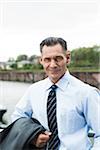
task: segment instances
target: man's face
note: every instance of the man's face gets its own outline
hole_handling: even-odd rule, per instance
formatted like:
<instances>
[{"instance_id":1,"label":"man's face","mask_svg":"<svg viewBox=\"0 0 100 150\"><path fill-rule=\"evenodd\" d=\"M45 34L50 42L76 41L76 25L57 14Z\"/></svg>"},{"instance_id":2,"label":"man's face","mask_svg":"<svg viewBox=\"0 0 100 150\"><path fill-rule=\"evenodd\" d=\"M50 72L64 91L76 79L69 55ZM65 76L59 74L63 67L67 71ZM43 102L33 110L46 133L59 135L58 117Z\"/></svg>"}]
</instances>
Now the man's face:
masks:
<instances>
[{"instance_id":1,"label":"man's face","mask_svg":"<svg viewBox=\"0 0 100 150\"><path fill-rule=\"evenodd\" d=\"M68 62L70 58L69 59L69 54L66 54L68 53L64 51L60 44L57 44L53 46L48 46L44 45L42 51L41 59L41 63L43 66L46 73L53 83L55 83L63 76L66 71L66 65Z\"/></svg>"}]
</instances>

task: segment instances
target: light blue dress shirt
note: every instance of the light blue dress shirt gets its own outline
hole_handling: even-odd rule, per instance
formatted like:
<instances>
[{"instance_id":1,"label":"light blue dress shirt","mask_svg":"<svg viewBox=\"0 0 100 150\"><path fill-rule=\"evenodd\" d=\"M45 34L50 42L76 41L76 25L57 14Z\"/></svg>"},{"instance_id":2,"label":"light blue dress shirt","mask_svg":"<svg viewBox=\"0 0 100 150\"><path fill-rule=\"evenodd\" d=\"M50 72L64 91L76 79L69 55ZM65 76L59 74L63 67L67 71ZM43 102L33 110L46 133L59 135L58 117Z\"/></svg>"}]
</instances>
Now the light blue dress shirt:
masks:
<instances>
[{"instance_id":1,"label":"light blue dress shirt","mask_svg":"<svg viewBox=\"0 0 100 150\"><path fill-rule=\"evenodd\" d=\"M57 114L58 132L60 140L60 145L59 150L100 150L100 93L98 89L87 84L86 84L74 77L67 71L63 77L56 84L58 87L56 91L57 97ZM51 82L49 78L47 78L43 80L38 82L31 85L25 94L22 98L18 103L12 116L13 121L21 117L33 117L37 119L47 130L49 130L47 120L47 99L50 88L53 83ZM94 144L93 147L88 137L88 132L91 128L94 131L95 135L94 140Z\"/></svg>"}]
</instances>

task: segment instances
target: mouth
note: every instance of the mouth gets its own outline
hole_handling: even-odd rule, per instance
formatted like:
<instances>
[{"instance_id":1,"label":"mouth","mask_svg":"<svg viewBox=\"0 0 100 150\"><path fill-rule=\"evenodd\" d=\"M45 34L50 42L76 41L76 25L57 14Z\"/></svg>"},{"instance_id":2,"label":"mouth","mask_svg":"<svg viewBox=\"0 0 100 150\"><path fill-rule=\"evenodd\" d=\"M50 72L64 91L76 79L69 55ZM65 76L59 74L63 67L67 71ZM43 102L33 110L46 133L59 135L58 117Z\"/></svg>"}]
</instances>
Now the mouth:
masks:
<instances>
[{"instance_id":1,"label":"mouth","mask_svg":"<svg viewBox=\"0 0 100 150\"><path fill-rule=\"evenodd\" d=\"M49 70L52 74L56 74L60 71L57 69L53 70Z\"/></svg>"}]
</instances>

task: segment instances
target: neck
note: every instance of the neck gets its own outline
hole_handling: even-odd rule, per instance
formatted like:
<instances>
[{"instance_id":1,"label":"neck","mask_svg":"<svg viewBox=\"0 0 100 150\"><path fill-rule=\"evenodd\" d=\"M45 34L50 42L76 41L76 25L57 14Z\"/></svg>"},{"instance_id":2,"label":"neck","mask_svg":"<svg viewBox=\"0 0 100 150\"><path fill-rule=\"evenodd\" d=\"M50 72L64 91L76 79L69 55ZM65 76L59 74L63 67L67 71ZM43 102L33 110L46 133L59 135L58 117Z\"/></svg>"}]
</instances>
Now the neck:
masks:
<instances>
[{"instance_id":1,"label":"neck","mask_svg":"<svg viewBox=\"0 0 100 150\"><path fill-rule=\"evenodd\" d=\"M50 79L53 84L55 84L66 74L64 73L59 79L54 81L55 80Z\"/></svg>"}]
</instances>

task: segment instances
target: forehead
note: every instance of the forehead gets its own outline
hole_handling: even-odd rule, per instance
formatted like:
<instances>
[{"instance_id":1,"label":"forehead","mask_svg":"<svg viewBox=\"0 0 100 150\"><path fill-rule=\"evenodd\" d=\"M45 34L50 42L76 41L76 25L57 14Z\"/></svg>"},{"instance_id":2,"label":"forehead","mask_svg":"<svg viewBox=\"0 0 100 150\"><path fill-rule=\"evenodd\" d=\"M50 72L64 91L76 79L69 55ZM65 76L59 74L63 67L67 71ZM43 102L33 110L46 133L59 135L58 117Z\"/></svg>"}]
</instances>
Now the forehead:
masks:
<instances>
[{"instance_id":1,"label":"forehead","mask_svg":"<svg viewBox=\"0 0 100 150\"><path fill-rule=\"evenodd\" d=\"M44 45L42 51L42 56L47 56L48 57L53 56L60 55L64 54L64 51L61 45L59 44L57 44L53 46L48 46Z\"/></svg>"}]
</instances>

